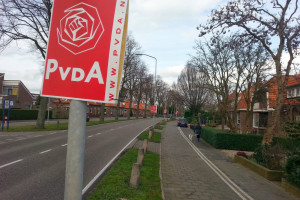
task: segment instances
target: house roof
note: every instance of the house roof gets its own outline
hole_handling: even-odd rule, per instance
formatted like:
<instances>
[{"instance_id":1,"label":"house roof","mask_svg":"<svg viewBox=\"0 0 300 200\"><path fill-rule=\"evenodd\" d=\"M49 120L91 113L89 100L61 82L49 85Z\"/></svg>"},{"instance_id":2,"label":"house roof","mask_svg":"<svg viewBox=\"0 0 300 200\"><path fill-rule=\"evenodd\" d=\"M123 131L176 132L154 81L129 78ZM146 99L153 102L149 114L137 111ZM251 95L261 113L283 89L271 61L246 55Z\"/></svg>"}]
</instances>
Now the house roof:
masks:
<instances>
[{"instance_id":1,"label":"house roof","mask_svg":"<svg viewBox=\"0 0 300 200\"><path fill-rule=\"evenodd\" d=\"M294 75L290 76L287 84L287 87L291 87L295 86L300 85L300 74L296 75Z\"/></svg>"}]
</instances>

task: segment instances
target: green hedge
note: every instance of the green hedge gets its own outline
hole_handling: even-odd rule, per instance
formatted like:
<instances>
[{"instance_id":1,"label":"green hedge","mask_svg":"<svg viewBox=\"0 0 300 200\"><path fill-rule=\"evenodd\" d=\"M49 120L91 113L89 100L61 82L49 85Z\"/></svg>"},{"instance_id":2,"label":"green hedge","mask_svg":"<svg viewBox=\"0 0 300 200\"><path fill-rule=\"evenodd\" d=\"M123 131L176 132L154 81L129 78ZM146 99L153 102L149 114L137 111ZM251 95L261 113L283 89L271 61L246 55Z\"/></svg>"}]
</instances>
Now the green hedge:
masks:
<instances>
[{"instance_id":1,"label":"green hedge","mask_svg":"<svg viewBox=\"0 0 300 200\"><path fill-rule=\"evenodd\" d=\"M218 149L227 149L234 150L249 151L253 151L258 147L259 147L262 141L263 136L260 135L246 134L227 133L222 131L221 130L209 127L202 127L203 132L202 130L201 138L202 138L207 142L213 146ZM274 138L273 140L274 144L279 144L283 146L285 148L289 150L293 150L300 146L300 139L288 138Z\"/></svg>"},{"instance_id":2,"label":"green hedge","mask_svg":"<svg viewBox=\"0 0 300 200\"><path fill-rule=\"evenodd\" d=\"M253 151L261 144L262 136L258 135L243 134L227 133L223 132L220 130L213 128L207 127L203 127L203 130L201 136L204 140L213 146L218 149L243 150L241 151Z\"/></svg>"},{"instance_id":3,"label":"green hedge","mask_svg":"<svg viewBox=\"0 0 300 200\"><path fill-rule=\"evenodd\" d=\"M10 120L36 120L38 115L38 110L17 110L11 109L10 112ZM0 120L2 120L3 109L0 109ZM49 116L51 120L52 116L52 111L50 111ZM7 110L5 110L5 116L8 116ZM46 113L45 118L47 118L48 114L47 110Z\"/></svg>"},{"instance_id":4,"label":"green hedge","mask_svg":"<svg viewBox=\"0 0 300 200\"><path fill-rule=\"evenodd\" d=\"M290 157L287 161L285 169L286 173L286 177L288 181L299 188L300 188L300 154L298 155L294 155Z\"/></svg>"}]
</instances>

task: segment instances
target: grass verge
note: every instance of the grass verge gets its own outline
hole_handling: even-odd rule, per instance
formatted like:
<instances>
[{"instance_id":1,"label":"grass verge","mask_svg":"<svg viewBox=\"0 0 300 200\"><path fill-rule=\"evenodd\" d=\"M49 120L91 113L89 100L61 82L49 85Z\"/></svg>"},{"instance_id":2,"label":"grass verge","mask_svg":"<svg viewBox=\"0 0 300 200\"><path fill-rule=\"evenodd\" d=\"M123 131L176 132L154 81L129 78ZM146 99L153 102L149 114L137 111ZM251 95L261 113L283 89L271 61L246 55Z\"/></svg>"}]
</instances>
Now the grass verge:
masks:
<instances>
[{"instance_id":1,"label":"grass verge","mask_svg":"<svg viewBox=\"0 0 300 200\"><path fill-rule=\"evenodd\" d=\"M164 127L160 125L156 125L155 124L154 129L163 130L164 128Z\"/></svg>"},{"instance_id":2,"label":"grass verge","mask_svg":"<svg viewBox=\"0 0 300 200\"><path fill-rule=\"evenodd\" d=\"M152 137L150 141L152 142L159 143L161 142L161 133L157 132L154 132L152 135ZM140 135L138 136L138 140L141 140L148 139L149 131L145 131Z\"/></svg>"},{"instance_id":3,"label":"grass verge","mask_svg":"<svg viewBox=\"0 0 300 200\"><path fill-rule=\"evenodd\" d=\"M129 186L130 176L131 172L132 164L136 162L138 149L131 149L126 152L116 163L112 168L104 177L87 199L90 200L116 200L120 198L125 198L129 200L162 200L160 183L159 172L159 155L154 153L149 152L145 154L143 167L141 167L139 187L137 190Z\"/></svg>"},{"instance_id":4,"label":"grass verge","mask_svg":"<svg viewBox=\"0 0 300 200\"><path fill-rule=\"evenodd\" d=\"M61 130L67 130L68 128L68 123L66 122L62 123L56 124L45 124L45 129L38 129L34 126L36 125L21 126L9 127L9 131L7 131L6 127L4 127L4 132L28 132L43 131ZM123 120L108 120L106 121L102 121L104 122L98 121L91 121L86 123L86 126L91 126L96 125L109 123L121 121L125 121Z\"/></svg>"}]
</instances>

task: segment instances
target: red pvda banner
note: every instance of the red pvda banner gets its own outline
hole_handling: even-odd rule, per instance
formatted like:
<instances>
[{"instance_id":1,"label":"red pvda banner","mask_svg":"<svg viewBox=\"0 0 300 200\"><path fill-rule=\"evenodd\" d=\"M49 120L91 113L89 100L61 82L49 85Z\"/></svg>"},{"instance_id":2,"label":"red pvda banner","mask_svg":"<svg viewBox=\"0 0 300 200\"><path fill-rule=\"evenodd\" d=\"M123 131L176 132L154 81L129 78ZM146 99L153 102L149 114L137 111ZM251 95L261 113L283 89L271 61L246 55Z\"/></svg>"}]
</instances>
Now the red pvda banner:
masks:
<instances>
[{"instance_id":1,"label":"red pvda banner","mask_svg":"<svg viewBox=\"0 0 300 200\"><path fill-rule=\"evenodd\" d=\"M41 95L45 96L84 100L87 101L110 102L114 101L117 93L117 88L120 60L122 36L123 36L125 19L127 4L127 0L119 0L83 1L68 1L54 0L48 46L45 67L43 83Z\"/></svg>"},{"instance_id":2,"label":"red pvda banner","mask_svg":"<svg viewBox=\"0 0 300 200\"><path fill-rule=\"evenodd\" d=\"M151 112L153 113L157 113L157 106L156 105L152 105L152 109Z\"/></svg>"}]
</instances>

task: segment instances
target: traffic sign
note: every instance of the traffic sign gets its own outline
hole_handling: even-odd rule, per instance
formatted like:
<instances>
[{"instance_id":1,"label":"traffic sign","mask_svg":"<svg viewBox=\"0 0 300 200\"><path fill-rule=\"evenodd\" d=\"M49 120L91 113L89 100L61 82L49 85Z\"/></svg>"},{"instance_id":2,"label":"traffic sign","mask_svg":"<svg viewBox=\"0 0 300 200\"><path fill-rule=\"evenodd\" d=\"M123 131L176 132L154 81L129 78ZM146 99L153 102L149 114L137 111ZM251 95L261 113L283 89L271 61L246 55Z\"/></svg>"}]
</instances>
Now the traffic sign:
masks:
<instances>
[{"instance_id":1,"label":"traffic sign","mask_svg":"<svg viewBox=\"0 0 300 200\"><path fill-rule=\"evenodd\" d=\"M152 109L151 112L153 113L157 113L157 106L156 105L152 105Z\"/></svg>"},{"instance_id":2,"label":"traffic sign","mask_svg":"<svg viewBox=\"0 0 300 200\"><path fill-rule=\"evenodd\" d=\"M117 87L120 71L120 61L122 39L124 32L124 28L128 0L80 1L62 1L54 0L51 23L43 83L41 95L44 96L83 100L85 101L114 102L118 91Z\"/></svg>"},{"instance_id":3,"label":"traffic sign","mask_svg":"<svg viewBox=\"0 0 300 200\"><path fill-rule=\"evenodd\" d=\"M5 109L9 109L9 100L5 100Z\"/></svg>"},{"instance_id":4,"label":"traffic sign","mask_svg":"<svg viewBox=\"0 0 300 200\"><path fill-rule=\"evenodd\" d=\"M12 100L9 101L9 106L12 107L14 106L12 105L14 105Z\"/></svg>"}]
</instances>

